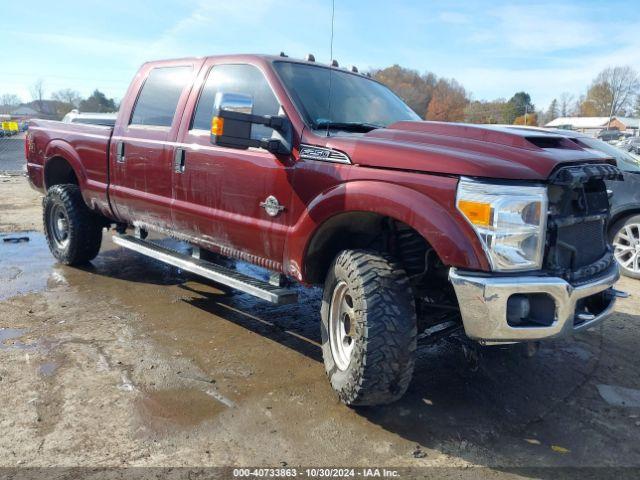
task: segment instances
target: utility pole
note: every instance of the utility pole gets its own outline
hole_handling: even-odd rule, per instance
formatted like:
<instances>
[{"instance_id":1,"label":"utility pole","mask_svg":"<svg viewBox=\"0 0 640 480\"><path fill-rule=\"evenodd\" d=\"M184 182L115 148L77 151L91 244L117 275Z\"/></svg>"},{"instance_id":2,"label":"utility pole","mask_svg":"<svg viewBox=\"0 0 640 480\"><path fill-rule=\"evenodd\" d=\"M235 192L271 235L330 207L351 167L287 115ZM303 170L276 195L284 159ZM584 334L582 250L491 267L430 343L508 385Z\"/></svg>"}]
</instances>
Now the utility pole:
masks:
<instances>
[{"instance_id":1,"label":"utility pole","mask_svg":"<svg viewBox=\"0 0 640 480\"><path fill-rule=\"evenodd\" d=\"M612 92L612 103L610 111L610 114L607 127L607 131L611 129L611 122L614 111L615 97L615 92Z\"/></svg>"}]
</instances>

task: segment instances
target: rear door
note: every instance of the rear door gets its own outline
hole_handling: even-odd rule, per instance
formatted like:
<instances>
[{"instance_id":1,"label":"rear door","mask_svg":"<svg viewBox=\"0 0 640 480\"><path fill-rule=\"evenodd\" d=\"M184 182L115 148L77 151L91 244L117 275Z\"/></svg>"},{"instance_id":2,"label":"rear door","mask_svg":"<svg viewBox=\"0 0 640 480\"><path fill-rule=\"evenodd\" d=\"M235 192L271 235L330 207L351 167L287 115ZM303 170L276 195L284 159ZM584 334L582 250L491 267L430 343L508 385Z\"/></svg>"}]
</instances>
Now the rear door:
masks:
<instances>
[{"instance_id":1,"label":"rear door","mask_svg":"<svg viewBox=\"0 0 640 480\"><path fill-rule=\"evenodd\" d=\"M196 63L184 61L176 64L165 63L144 69L138 74L144 76L139 92L129 90L128 97L134 97L120 114L119 123L114 131L110 152L111 199L119 217L131 223L155 230L164 230L172 228L171 204L173 200L172 183L172 164L171 149L168 144L177 134L185 103L195 76Z\"/></svg>"},{"instance_id":2,"label":"rear door","mask_svg":"<svg viewBox=\"0 0 640 480\"><path fill-rule=\"evenodd\" d=\"M215 95L219 92L247 94L253 98L253 113L259 115L277 115L283 113L281 104L264 74L258 66L245 63L227 63L217 64L215 59L208 59L196 84L203 86L193 90L189 102L194 114L183 117L175 158L174 181L174 223L177 231L193 237L206 248L220 250L227 255L241 258L274 270L280 270L287 227L290 217L289 206L292 193L290 177L294 162L290 155L275 155L264 150L252 148L244 150L213 146L210 142L210 127ZM251 137L259 139L273 136L273 129L254 124ZM267 213L265 202L278 203L278 212Z\"/></svg>"}]
</instances>

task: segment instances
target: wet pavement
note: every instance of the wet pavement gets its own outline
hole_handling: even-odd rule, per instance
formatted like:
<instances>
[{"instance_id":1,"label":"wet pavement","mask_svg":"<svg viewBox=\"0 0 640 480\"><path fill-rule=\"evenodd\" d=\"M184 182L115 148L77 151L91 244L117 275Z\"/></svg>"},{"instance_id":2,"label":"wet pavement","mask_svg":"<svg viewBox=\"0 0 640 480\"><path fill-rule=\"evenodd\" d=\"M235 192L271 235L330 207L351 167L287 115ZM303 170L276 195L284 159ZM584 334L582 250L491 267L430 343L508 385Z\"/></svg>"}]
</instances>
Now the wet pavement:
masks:
<instances>
[{"instance_id":1,"label":"wet pavement","mask_svg":"<svg viewBox=\"0 0 640 480\"><path fill-rule=\"evenodd\" d=\"M49 281L55 282L57 277L53 269L55 261L48 250L47 244L43 235L37 232L14 232L0 235L0 301L17 295L45 289Z\"/></svg>"},{"instance_id":2,"label":"wet pavement","mask_svg":"<svg viewBox=\"0 0 640 480\"><path fill-rule=\"evenodd\" d=\"M513 466L640 466L640 408L612 404L603 398L597 385L610 385L633 390L640 388L638 369L640 333L639 282L623 279L620 288L632 291L635 296L620 302L617 315L603 326L568 340L545 343L536 357L528 359L516 348L479 348L457 337L420 350L414 380L403 400L385 407L351 409L339 403L329 387L321 360L319 322L320 290L300 288L301 301L296 305L275 306L220 287L137 254L113 246L107 233L101 254L86 268L69 268L53 262L41 233L10 233L29 236L29 242L0 243L0 400L5 406L0 428L11 433L0 440L0 457L6 465L228 465L489 466L499 476Z\"/></svg>"}]
</instances>

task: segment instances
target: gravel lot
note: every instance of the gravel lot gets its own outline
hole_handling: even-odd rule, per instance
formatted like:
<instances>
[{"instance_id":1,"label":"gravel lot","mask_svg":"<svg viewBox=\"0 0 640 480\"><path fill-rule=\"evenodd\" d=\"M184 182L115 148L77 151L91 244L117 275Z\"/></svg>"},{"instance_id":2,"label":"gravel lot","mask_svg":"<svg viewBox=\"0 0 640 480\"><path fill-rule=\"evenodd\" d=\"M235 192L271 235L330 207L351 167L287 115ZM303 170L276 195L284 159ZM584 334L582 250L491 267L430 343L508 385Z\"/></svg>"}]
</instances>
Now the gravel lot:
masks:
<instances>
[{"instance_id":1,"label":"gravel lot","mask_svg":"<svg viewBox=\"0 0 640 480\"><path fill-rule=\"evenodd\" d=\"M18 243L0 242L0 466L91 466L293 466L482 467L483 478L558 478L556 470L522 471L520 467L640 467L640 299L640 282L623 278L618 287L633 294L619 302L616 315L604 325L570 340L545 343L536 357L527 359L515 348L470 348L467 343L451 340L420 350L415 377L407 395L397 404L380 408L350 409L340 404L332 393L324 373L319 345L319 292L305 289L300 305L277 307L222 289L113 245L105 231L103 251L90 266L79 269L55 264L40 233L40 196L19 176L0 176L0 231L2 238L25 236L30 240ZM423 469L419 474L433 478L445 476L440 469Z\"/></svg>"}]
</instances>

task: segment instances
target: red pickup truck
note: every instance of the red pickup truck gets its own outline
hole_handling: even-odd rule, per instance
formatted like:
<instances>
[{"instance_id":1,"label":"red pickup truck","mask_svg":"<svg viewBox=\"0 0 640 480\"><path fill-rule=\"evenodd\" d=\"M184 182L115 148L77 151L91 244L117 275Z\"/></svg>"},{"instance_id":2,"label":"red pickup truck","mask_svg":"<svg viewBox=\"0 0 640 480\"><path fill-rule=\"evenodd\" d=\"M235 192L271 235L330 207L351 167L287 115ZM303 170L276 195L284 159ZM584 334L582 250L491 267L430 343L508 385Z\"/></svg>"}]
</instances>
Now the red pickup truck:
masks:
<instances>
[{"instance_id":1,"label":"red pickup truck","mask_svg":"<svg viewBox=\"0 0 640 480\"><path fill-rule=\"evenodd\" d=\"M605 232L610 206L605 181L621 178L614 161L565 138L537 131L421 121L391 90L353 68L347 69L279 56L240 55L148 62L140 68L123 100L114 127L33 120L25 143L31 185L44 193L44 227L51 251L60 262L71 265L89 261L98 254L104 228L113 228L117 244L275 303L295 302L298 295L291 282L324 286L321 314L322 351L330 383L344 403L355 405L385 404L402 396L411 380L416 345L463 329L467 336L484 344L528 342L567 335L596 325L611 314L618 291L612 288L619 275ZM252 278L218 260L225 256L256 264L270 274ZM147 238L148 232L161 233L188 243L191 249L177 252Z\"/></svg>"}]
</instances>

